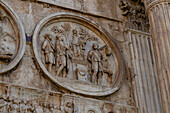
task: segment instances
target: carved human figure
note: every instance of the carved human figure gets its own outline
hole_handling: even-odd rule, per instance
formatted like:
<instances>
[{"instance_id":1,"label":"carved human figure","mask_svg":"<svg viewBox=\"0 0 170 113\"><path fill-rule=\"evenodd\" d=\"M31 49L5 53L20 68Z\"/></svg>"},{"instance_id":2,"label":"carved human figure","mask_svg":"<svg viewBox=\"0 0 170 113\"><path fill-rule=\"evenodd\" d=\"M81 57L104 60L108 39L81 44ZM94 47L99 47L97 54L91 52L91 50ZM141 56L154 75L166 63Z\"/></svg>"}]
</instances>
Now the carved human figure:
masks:
<instances>
[{"instance_id":1,"label":"carved human figure","mask_svg":"<svg viewBox=\"0 0 170 113\"><path fill-rule=\"evenodd\" d=\"M55 105L51 103L50 104L49 109L50 113L61 113L63 112L59 109L61 108L59 108Z\"/></svg>"},{"instance_id":2,"label":"carved human figure","mask_svg":"<svg viewBox=\"0 0 170 113\"><path fill-rule=\"evenodd\" d=\"M77 32L79 32L75 29L73 29L72 34L73 32L71 47L72 45L73 55L74 60L75 59L80 57L80 48L79 41L79 37Z\"/></svg>"},{"instance_id":3,"label":"carved human figure","mask_svg":"<svg viewBox=\"0 0 170 113\"><path fill-rule=\"evenodd\" d=\"M105 45L99 49L100 53L102 54L102 58L103 70L104 74L107 75L107 79L108 77L107 81L111 84L112 80L112 77L113 73L111 69L111 63L109 61L109 57L110 57L112 53L110 48L107 46Z\"/></svg>"},{"instance_id":4,"label":"carved human figure","mask_svg":"<svg viewBox=\"0 0 170 113\"><path fill-rule=\"evenodd\" d=\"M67 69L63 72L67 72L68 70L67 61L68 63L67 59L67 55L68 57L67 52L68 48L65 44L63 39L59 36L56 36L56 45L57 43L56 47L56 51L58 59L57 57L57 63L58 67L56 71L57 71L56 75L59 76L61 72L65 69ZM67 75L65 74L63 74L62 77L67 77Z\"/></svg>"},{"instance_id":5,"label":"carved human figure","mask_svg":"<svg viewBox=\"0 0 170 113\"><path fill-rule=\"evenodd\" d=\"M12 110L12 106L11 108L12 102L12 98L13 97L9 96L7 98L7 107L6 108L7 112L11 112Z\"/></svg>"},{"instance_id":6,"label":"carved human figure","mask_svg":"<svg viewBox=\"0 0 170 113\"><path fill-rule=\"evenodd\" d=\"M86 32L82 29L81 28L79 35L80 35L79 42L80 47L81 59L84 60L85 58L86 42L87 41L86 38Z\"/></svg>"},{"instance_id":7,"label":"carved human figure","mask_svg":"<svg viewBox=\"0 0 170 113\"><path fill-rule=\"evenodd\" d=\"M97 84L100 85L101 85L101 83L103 72L103 68L101 60L102 62L102 55L99 51L99 45L96 43L95 42L92 46L92 50L89 51L87 56L87 60L91 63L91 67L89 68L91 68L90 72L91 76L91 82L94 83L95 83L96 79L97 80Z\"/></svg>"},{"instance_id":8,"label":"carved human figure","mask_svg":"<svg viewBox=\"0 0 170 113\"><path fill-rule=\"evenodd\" d=\"M19 103L17 99L18 98L13 98L12 103L10 106L11 106L11 112L14 113L18 113L19 111Z\"/></svg>"},{"instance_id":9,"label":"carved human figure","mask_svg":"<svg viewBox=\"0 0 170 113\"><path fill-rule=\"evenodd\" d=\"M44 51L45 61L46 65L47 63L48 71L51 72L52 70L52 65L55 64L54 51L54 47L52 43L51 44L51 40L52 40L50 35L48 34L46 34L44 38L45 38L45 39L42 45L42 50Z\"/></svg>"},{"instance_id":10,"label":"carved human figure","mask_svg":"<svg viewBox=\"0 0 170 113\"><path fill-rule=\"evenodd\" d=\"M0 96L0 113L5 113L6 112L7 100L6 101L7 97L5 95L1 95L3 96Z\"/></svg>"},{"instance_id":11,"label":"carved human figure","mask_svg":"<svg viewBox=\"0 0 170 113\"><path fill-rule=\"evenodd\" d=\"M42 109L43 106L41 102L38 102L40 103L36 106L35 111L37 113L43 113L43 107Z\"/></svg>"},{"instance_id":12,"label":"carved human figure","mask_svg":"<svg viewBox=\"0 0 170 113\"><path fill-rule=\"evenodd\" d=\"M65 105L64 109L64 113L74 113L74 103L72 102L67 102Z\"/></svg>"},{"instance_id":13,"label":"carved human figure","mask_svg":"<svg viewBox=\"0 0 170 113\"><path fill-rule=\"evenodd\" d=\"M27 113L34 113L35 109L34 108L34 102L33 102L29 100L27 104Z\"/></svg>"},{"instance_id":14,"label":"carved human figure","mask_svg":"<svg viewBox=\"0 0 170 113\"><path fill-rule=\"evenodd\" d=\"M31 104L31 111L32 113L36 113L36 106L37 106L36 102L32 101Z\"/></svg>"},{"instance_id":15,"label":"carved human figure","mask_svg":"<svg viewBox=\"0 0 170 113\"><path fill-rule=\"evenodd\" d=\"M43 104L43 112L46 113L50 113L49 109L49 105L45 102Z\"/></svg>"},{"instance_id":16,"label":"carved human figure","mask_svg":"<svg viewBox=\"0 0 170 113\"><path fill-rule=\"evenodd\" d=\"M21 103L20 104L20 112L25 113L27 113L27 104L26 106L27 102L27 99L22 99Z\"/></svg>"},{"instance_id":17,"label":"carved human figure","mask_svg":"<svg viewBox=\"0 0 170 113\"><path fill-rule=\"evenodd\" d=\"M52 108L50 109L51 113L65 113L61 111L61 107L57 104L56 105L52 104Z\"/></svg>"}]
</instances>

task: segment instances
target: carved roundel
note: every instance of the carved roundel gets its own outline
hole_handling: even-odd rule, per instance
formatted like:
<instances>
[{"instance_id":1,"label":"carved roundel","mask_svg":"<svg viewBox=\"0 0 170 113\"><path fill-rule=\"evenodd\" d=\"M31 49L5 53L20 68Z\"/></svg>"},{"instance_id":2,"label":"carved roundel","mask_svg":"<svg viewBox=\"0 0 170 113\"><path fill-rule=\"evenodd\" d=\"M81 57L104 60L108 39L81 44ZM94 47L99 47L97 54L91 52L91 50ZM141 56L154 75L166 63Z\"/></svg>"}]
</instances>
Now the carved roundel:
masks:
<instances>
[{"instance_id":1,"label":"carved roundel","mask_svg":"<svg viewBox=\"0 0 170 113\"><path fill-rule=\"evenodd\" d=\"M33 37L33 47L35 56L38 63L40 67L47 76L49 78L54 82L61 87L77 93L93 96L101 96L108 95L118 90L121 84L123 73L123 65L121 56L117 47L114 42L112 38L102 27L98 26L92 22L79 16L67 14L62 14L58 15L54 14L47 17L40 21L35 30Z\"/></svg>"},{"instance_id":2,"label":"carved roundel","mask_svg":"<svg viewBox=\"0 0 170 113\"><path fill-rule=\"evenodd\" d=\"M11 8L8 6L1 0L0 3L0 73L4 73L10 70L16 66L21 59L24 54L26 43L24 30L20 21L19 20L19 19Z\"/></svg>"}]
</instances>

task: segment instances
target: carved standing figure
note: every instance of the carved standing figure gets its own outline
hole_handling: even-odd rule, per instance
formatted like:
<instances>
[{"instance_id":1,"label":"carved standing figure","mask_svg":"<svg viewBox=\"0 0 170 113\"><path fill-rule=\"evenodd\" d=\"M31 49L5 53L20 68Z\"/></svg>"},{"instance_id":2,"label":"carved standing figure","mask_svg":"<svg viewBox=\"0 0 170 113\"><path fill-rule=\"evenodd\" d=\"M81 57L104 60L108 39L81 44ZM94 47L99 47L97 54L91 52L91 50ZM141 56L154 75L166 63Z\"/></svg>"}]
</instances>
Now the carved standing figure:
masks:
<instances>
[{"instance_id":1,"label":"carved standing figure","mask_svg":"<svg viewBox=\"0 0 170 113\"><path fill-rule=\"evenodd\" d=\"M16 113L19 112L19 104L17 98L13 98L12 102L13 102L11 105L11 111L12 113Z\"/></svg>"},{"instance_id":2,"label":"carved standing figure","mask_svg":"<svg viewBox=\"0 0 170 113\"><path fill-rule=\"evenodd\" d=\"M68 48L65 44L63 39L59 36L56 36L56 43L57 41L56 50L57 55L58 59L57 57L57 63L59 67L58 68L56 75L59 76L59 75L63 70L65 67L67 72L68 68L67 67L67 52ZM63 76L66 77L66 74Z\"/></svg>"},{"instance_id":3,"label":"carved standing figure","mask_svg":"<svg viewBox=\"0 0 170 113\"><path fill-rule=\"evenodd\" d=\"M48 66L46 67L48 67L48 71L51 72L52 68L52 65L56 63L55 62L54 58L55 60L54 55L54 48L52 42L51 44L51 40L52 40L50 35L48 34L46 34L45 37L45 39L42 45L42 50L44 51L45 61L45 62Z\"/></svg>"},{"instance_id":4,"label":"carved standing figure","mask_svg":"<svg viewBox=\"0 0 170 113\"><path fill-rule=\"evenodd\" d=\"M81 60L85 60L85 53L86 47L87 37L87 33L88 35L87 31L81 28L80 27L79 36L79 40L80 50Z\"/></svg>"},{"instance_id":5,"label":"carved standing figure","mask_svg":"<svg viewBox=\"0 0 170 113\"><path fill-rule=\"evenodd\" d=\"M27 104L26 106L27 102L27 99L24 98L24 100L23 98L20 104L20 112L25 113L27 113Z\"/></svg>"},{"instance_id":6,"label":"carved standing figure","mask_svg":"<svg viewBox=\"0 0 170 113\"><path fill-rule=\"evenodd\" d=\"M97 80L97 84L100 85L101 85L102 76L103 72L103 68L102 64L101 60L102 62L102 56L100 52L99 51L99 45L96 43L94 43L92 47L94 49L88 52L87 60L91 63L91 82L94 83L95 83L96 78Z\"/></svg>"},{"instance_id":7,"label":"carved standing figure","mask_svg":"<svg viewBox=\"0 0 170 113\"><path fill-rule=\"evenodd\" d=\"M80 54L79 40L78 34L76 29L75 28L72 32L73 34L72 38L72 42L73 56L74 60L75 58L79 58Z\"/></svg>"},{"instance_id":8,"label":"carved standing figure","mask_svg":"<svg viewBox=\"0 0 170 113\"><path fill-rule=\"evenodd\" d=\"M3 94L0 98L0 113L6 112L6 111L7 101L6 103L7 99L6 101L7 97L4 95Z\"/></svg>"},{"instance_id":9,"label":"carved standing figure","mask_svg":"<svg viewBox=\"0 0 170 113\"><path fill-rule=\"evenodd\" d=\"M99 50L102 55L102 59L103 71L105 78L106 76L106 80L110 85L112 83L112 79L113 71L111 69L111 62L109 62L109 58L112 54L112 52L110 48L106 45L105 45L99 49Z\"/></svg>"},{"instance_id":10,"label":"carved standing figure","mask_svg":"<svg viewBox=\"0 0 170 113\"><path fill-rule=\"evenodd\" d=\"M36 113L43 113L43 106L41 102L39 102L35 110Z\"/></svg>"}]
</instances>

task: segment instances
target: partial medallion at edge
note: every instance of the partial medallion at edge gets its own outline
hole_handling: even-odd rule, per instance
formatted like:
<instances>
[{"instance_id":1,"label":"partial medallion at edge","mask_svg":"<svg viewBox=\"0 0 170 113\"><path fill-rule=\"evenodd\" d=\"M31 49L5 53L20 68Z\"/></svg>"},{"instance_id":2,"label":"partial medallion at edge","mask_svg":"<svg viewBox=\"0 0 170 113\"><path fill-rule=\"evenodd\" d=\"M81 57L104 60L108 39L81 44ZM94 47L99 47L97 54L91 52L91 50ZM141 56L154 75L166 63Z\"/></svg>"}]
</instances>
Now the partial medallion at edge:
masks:
<instances>
[{"instance_id":1,"label":"partial medallion at edge","mask_svg":"<svg viewBox=\"0 0 170 113\"><path fill-rule=\"evenodd\" d=\"M0 1L0 73L4 73L7 72L12 69L18 64L22 57L24 53L26 44L25 37L25 35L24 30L20 21L16 14L15 14L11 8L2 1Z\"/></svg>"}]
</instances>

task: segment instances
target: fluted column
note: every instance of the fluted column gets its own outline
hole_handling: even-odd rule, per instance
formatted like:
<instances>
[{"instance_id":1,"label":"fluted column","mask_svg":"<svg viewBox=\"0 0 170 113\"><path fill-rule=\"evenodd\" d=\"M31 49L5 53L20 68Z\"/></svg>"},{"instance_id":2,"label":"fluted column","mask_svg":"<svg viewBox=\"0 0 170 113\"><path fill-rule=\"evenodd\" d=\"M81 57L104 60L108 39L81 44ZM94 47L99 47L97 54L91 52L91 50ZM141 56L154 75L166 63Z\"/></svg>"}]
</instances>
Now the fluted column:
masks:
<instances>
[{"instance_id":1,"label":"fluted column","mask_svg":"<svg viewBox=\"0 0 170 113\"><path fill-rule=\"evenodd\" d=\"M163 113L170 113L170 0L145 0L146 9L147 15L148 13L150 23L152 36L153 40L156 60L158 76L158 86L160 90L160 94L162 107L163 109Z\"/></svg>"}]
</instances>

